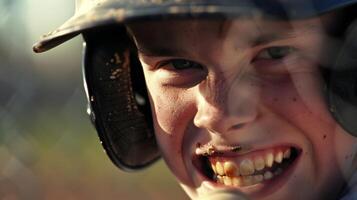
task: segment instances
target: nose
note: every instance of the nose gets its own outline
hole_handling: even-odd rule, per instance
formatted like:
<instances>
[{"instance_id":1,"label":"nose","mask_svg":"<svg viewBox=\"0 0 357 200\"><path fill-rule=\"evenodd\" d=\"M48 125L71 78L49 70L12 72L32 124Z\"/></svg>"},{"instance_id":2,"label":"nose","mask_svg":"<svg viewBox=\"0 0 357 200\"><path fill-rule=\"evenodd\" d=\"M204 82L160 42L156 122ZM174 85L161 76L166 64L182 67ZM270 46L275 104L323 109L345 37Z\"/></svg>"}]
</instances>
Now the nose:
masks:
<instances>
[{"instance_id":1,"label":"nose","mask_svg":"<svg viewBox=\"0 0 357 200\"><path fill-rule=\"evenodd\" d=\"M200 83L196 102L197 104L197 112L194 118L194 122L195 126L209 130L210 132L222 134L241 128L254 121L258 115L259 88L250 81L245 78L238 80L228 81L220 76Z\"/></svg>"}]
</instances>

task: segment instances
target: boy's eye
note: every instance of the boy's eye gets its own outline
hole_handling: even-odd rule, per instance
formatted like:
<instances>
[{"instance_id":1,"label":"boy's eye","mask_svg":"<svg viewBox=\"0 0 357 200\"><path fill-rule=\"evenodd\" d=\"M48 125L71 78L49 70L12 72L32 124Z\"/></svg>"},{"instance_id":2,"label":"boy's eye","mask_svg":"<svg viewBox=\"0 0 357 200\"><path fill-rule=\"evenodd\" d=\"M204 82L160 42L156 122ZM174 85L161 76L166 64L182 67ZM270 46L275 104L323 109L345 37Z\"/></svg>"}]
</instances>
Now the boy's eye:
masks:
<instances>
[{"instance_id":1,"label":"boy's eye","mask_svg":"<svg viewBox=\"0 0 357 200\"><path fill-rule=\"evenodd\" d=\"M206 77L207 73L204 66L196 62L184 59L173 58L175 59L170 59L164 60L155 65L154 71L156 71L160 76L161 84L166 86L179 87L191 87L195 85L201 81Z\"/></svg>"},{"instance_id":2,"label":"boy's eye","mask_svg":"<svg viewBox=\"0 0 357 200\"><path fill-rule=\"evenodd\" d=\"M160 63L160 67L168 66L174 68L176 70L194 69L201 69L203 68L202 65L199 64L195 62L183 59L174 59L166 61L161 64Z\"/></svg>"},{"instance_id":3,"label":"boy's eye","mask_svg":"<svg viewBox=\"0 0 357 200\"><path fill-rule=\"evenodd\" d=\"M287 46L281 46L277 47L270 47L265 49L258 53L258 54L255 59L279 59L283 58L287 56L291 53L294 52L295 49L291 47Z\"/></svg>"},{"instance_id":4,"label":"boy's eye","mask_svg":"<svg viewBox=\"0 0 357 200\"><path fill-rule=\"evenodd\" d=\"M254 67L257 71L256 71L262 78L270 80L285 80L290 77L290 72L291 74L295 65L291 65L291 62L284 62L290 57L294 54L298 54L299 49L289 46L275 46L273 47L269 47L262 50L254 57L253 61Z\"/></svg>"}]
</instances>

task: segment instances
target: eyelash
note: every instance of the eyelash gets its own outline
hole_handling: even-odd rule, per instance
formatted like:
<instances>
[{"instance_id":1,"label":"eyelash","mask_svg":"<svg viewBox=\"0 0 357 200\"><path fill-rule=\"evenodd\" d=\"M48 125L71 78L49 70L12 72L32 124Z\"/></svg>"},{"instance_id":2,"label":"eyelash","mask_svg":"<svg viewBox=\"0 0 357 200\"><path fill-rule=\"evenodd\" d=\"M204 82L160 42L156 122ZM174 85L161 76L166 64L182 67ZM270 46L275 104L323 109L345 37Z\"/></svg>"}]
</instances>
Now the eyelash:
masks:
<instances>
[{"instance_id":1,"label":"eyelash","mask_svg":"<svg viewBox=\"0 0 357 200\"><path fill-rule=\"evenodd\" d=\"M167 68L170 64L174 70L179 70L196 69L203 69L203 66L200 64L196 62L184 59L169 59L171 60L166 60L158 64L158 68L166 67L167 65ZM177 65L178 64L186 65L189 64L194 66L188 66L178 67L176 66L175 68L175 61ZM180 63L177 63L178 62Z\"/></svg>"}]
</instances>

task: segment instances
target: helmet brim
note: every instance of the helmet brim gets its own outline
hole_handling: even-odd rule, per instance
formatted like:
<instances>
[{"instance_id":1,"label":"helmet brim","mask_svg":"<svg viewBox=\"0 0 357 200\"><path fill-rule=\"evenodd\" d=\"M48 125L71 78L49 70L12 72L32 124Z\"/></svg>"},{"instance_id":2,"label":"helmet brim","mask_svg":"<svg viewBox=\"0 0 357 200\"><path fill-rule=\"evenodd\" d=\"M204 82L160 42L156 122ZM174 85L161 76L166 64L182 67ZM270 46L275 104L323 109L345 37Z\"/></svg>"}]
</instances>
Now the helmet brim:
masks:
<instances>
[{"instance_id":1,"label":"helmet brim","mask_svg":"<svg viewBox=\"0 0 357 200\"><path fill-rule=\"evenodd\" d=\"M96 27L123 23L131 20L146 19L144 20L152 19L174 17L201 17L220 16L229 17L259 15L264 15L279 19L284 18L291 19L311 17L334 9L354 3L357 0L339 0L339 2L334 4L322 3L317 4L312 1L304 1L298 0L286 1L268 0L264 1L252 0L219 0L203 1L171 1L167 2L163 0L152 1L148 1L144 3L140 3L133 1L118 1L108 1L108 3L98 3L82 12L78 12L61 26L58 29L43 36L41 40L32 47L35 52L44 52L68 40L89 29Z\"/></svg>"}]
</instances>

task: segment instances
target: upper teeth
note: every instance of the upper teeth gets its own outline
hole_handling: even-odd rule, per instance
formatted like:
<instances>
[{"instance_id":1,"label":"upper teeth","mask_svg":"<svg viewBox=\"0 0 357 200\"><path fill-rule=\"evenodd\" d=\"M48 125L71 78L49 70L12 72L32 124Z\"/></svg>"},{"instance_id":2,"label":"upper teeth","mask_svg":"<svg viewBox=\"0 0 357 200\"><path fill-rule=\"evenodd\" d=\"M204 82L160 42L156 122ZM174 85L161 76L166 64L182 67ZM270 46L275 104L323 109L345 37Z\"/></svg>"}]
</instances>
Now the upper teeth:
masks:
<instances>
[{"instance_id":1,"label":"upper teeth","mask_svg":"<svg viewBox=\"0 0 357 200\"><path fill-rule=\"evenodd\" d=\"M244 176L253 174L255 170L255 168L252 160L250 159L245 159L240 163L240 167L239 170L240 174Z\"/></svg>"},{"instance_id":2,"label":"upper teeth","mask_svg":"<svg viewBox=\"0 0 357 200\"><path fill-rule=\"evenodd\" d=\"M268 167L268 168L272 167L274 162L281 163L285 159L290 158L291 152L290 148L285 149L277 150L275 152L271 151L265 152L265 154L253 157L254 158L246 158L242 160L237 164L232 161L223 161L214 159L210 159L212 168L214 172L217 176L218 181L227 185L234 185L233 183L241 182L246 183L243 185L248 185L257 183L263 181L263 179L267 180L273 178L273 173L266 169L264 174L258 174L252 175L257 171L261 171L265 168Z\"/></svg>"}]
</instances>

